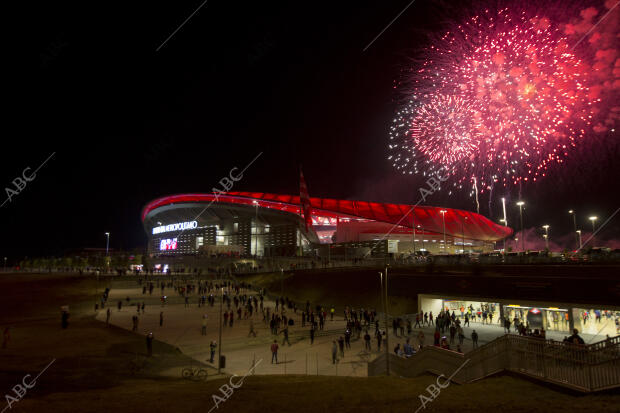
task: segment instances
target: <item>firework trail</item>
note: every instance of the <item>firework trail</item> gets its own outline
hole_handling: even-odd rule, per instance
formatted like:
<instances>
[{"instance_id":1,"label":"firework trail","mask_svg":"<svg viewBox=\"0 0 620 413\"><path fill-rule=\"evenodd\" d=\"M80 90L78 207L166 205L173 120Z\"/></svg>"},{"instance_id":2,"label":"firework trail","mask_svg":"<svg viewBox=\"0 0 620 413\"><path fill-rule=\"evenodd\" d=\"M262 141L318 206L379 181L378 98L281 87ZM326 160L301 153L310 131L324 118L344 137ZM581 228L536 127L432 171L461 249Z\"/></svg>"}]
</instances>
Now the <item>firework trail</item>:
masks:
<instances>
[{"instance_id":1,"label":"firework trail","mask_svg":"<svg viewBox=\"0 0 620 413\"><path fill-rule=\"evenodd\" d=\"M487 10L461 23L454 23L453 27L426 49L426 59L409 70L403 83L406 100L397 112L390 129L390 162L404 174L432 174L443 168L449 171L457 178L454 184L458 189L470 180L477 195L478 183L482 192L497 182L504 186L517 185L544 177L551 165L562 164L568 155L581 145L588 130L609 127L610 120L603 126L593 124L593 117L599 115L603 89L594 83L593 67L570 50L578 36L593 28L593 11L581 12L581 20L572 25L555 22L545 16L505 8L495 11ZM605 68L617 66L610 79L618 78L620 66L613 53L607 51L597 60L607 62ZM612 41L613 37L599 36L595 29L590 36L595 41Z\"/></svg>"}]
</instances>

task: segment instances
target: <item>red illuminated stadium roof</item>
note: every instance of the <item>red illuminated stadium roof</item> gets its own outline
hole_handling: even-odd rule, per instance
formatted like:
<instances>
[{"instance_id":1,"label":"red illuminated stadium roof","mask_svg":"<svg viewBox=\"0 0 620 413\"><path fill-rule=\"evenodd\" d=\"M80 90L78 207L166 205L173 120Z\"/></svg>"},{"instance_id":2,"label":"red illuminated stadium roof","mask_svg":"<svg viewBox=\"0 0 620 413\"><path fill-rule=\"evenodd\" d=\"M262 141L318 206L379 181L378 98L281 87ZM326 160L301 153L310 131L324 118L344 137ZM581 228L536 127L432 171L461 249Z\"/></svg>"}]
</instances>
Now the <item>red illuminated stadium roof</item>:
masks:
<instances>
[{"instance_id":1,"label":"red illuminated stadium roof","mask_svg":"<svg viewBox=\"0 0 620 413\"><path fill-rule=\"evenodd\" d=\"M441 210L445 210L445 229L446 235L490 242L500 240L512 235L512 229L494 223L482 215L472 212L454 209L424 206L416 206L414 210L415 216L415 225L429 232L444 233ZM412 205L315 198L310 198L313 211L313 215L340 218L359 218L394 224L412 228ZM231 192L224 194L219 194L216 199L215 194L182 194L163 197L152 201L143 208L142 215L143 222L150 212L160 207L178 203L212 203L246 205L254 206L256 202L260 208L276 209L286 212L299 214L300 196L283 195L255 192Z\"/></svg>"}]
</instances>

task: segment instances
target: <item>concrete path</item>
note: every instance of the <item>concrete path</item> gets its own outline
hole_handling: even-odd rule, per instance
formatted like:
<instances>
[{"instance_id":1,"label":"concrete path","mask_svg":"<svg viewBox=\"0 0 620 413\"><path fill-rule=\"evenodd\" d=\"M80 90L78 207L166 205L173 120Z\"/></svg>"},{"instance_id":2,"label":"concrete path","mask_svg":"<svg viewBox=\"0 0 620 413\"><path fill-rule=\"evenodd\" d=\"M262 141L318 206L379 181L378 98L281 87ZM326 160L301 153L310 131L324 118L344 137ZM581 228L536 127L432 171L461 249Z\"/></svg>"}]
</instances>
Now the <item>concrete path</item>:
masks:
<instances>
[{"instance_id":1,"label":"concrete path","mask_svg":"<svg viewBox=\"0 0 620 413\"><path fill-rule=\"evenodd\" d=\"M367 363L379 355L376 339L371 340L372 352L363 351L363 340L352 336L350 349L345 349L344 355L337 364L332 363L332 341L344 334L345 322L343 316L335 316L333 321L326 321L324 331L319 331L312 346L309 337L309 327L301 328L301 309L296 314L287 308L286 316L294 319L295 325L289 328L290 345L282 344L283 336L272 336L268 325L263 322L260 311L252 316L256 337L249 336L250 318L238 320L236 311L233 327L223 327L222 332L222 355L226 356L225 372L230 374L245 375L256 362L254 374L294 374L360 376L367 376ZM111 324L128 330L132 330L132 316L136 314L140 317L136 333L145 336L149 332L153 332L155 339L176 346L185 354L200 362L216 367L215 363L209 363L209 343L213 340L218 341L219 301L213 306L199 307L197 295L190 297L190 306L185 306L183 298L166 287L165 294L169 294L167 304L162 306L160 299L160 289L155 288L152 295L142 295L142 288L111 289L106 309L99 310L96 319L105 322L107 307L111 309ZM472 323L464 328L466 338L461 349L465 352L472 350L471 332L475 329L479 336L479 346L504 334L504 329L496 323L492 325ZM421 329L425 335L424 345L433 345L434 326L426 326ZM403 346L407 337L393 336L390 323L389 337L390 352L399 342ZM275 338L279 342L278 363L272 363L270 347ZM207 314L207 335L201 335L202 315ZM546 337L561 341L566 335L549 331ZM605 338L583 333L585 342L599 341ZM410 341L413 346L418 347L418 329L414 329ZM134 305L145 302L145 312L138 314ZM264 306L275 309L274 302L265 300ZM161 311L164 317L163 326L158 325ZM120 299L123 303L121 310L117 311L117 304ZM251 296L255 292L241 291ZM374 332L374 325L370 331L372 337ZM235 309L234 302L230 308Z\"/></svg>"}]
</instances>

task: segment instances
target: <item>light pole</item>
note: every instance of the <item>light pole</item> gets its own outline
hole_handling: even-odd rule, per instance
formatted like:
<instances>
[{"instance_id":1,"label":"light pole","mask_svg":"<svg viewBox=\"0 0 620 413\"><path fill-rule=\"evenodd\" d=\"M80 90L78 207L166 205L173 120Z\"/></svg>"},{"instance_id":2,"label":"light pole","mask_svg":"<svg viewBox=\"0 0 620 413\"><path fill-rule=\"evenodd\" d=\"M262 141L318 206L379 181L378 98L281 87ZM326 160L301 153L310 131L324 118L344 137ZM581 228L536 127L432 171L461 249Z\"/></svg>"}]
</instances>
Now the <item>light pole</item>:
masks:
<instances>
[{"instance_id":1,"label":"light pole","mask_svg":"<svg viewBox=\"0 0 620 413\"><path fill-rule=\"evenodd\" d=\"M444 252L448 253L447 252L446 236L445 221L445 213L448 211L444 210L443 210L438 211L442 214L443 228L443 234Z\"/></svg>"},{"instance_id":2,"label":"light pole","mask_svg":"<svg viewBox=\"0 0 620 413\"><path fill-rule=\"evenodd\" d=\"M254 233L255 239L255 250L254 252L255 258L258 257L258 250L257 246L258 234L258 220L257 216L258 212L258 203L257 201L253 201L253 203L255 206L255 212L256 210L255 219L255 235Z\"/></svg>"},{"instance_id":3,"label":"light pole","mask_svg":"<svg viewBox=\"0 0 620 413\"><path fill-rule=\"evenodd\" d=\"M462 251L464 255L465 253L465 242L464 225L464 221L462 221ZM464 220L466 220L469 218L465 217L464 216Z\"/></svg>"},{"instance_id":4,"label":"light pole","mask_svg":"<svg viewBox=\"0 0 620 413\"><path fill-rule=\"evenodd\" d=\"M415 222L415 207L414 205L412 212L412 236L413 250L413 254L415 258L415 227L416 229Z\"/></svg>"},{"instance_id":5,"label":"light pole","mask_svg":"<svg viewBox=\"0 0 620 413\"><path fill-rule=\"evenodd\" d=\"M548 233L549 225L543 225L544 230L545 228L545 232L544 239L545 237L546 247L547 251L549 251L549 238Z\"/></svg>"},{"instance_id":6,"label":"light pole","mask_svg":"<svg viewBox=\"0 0 620 413\"><path fill-rule=\"evenodd\" d=\"M524 245L525 237L523 223L523 216L522 211L524 203L523 201L516 202L519 207L520 217L521 232L523 234L521 235L522 241L522 249L524 253L525 251L525 243Z\"/></svg>"},{"instance_id":7,"label":"light pole","mask_svg":"<svg viewBox=\"0 0 620 413\"><path fill-rule=\"evenodd\" d=\"M105 232L106 238L106 257L105 261L106 267L106 275L109 271L109 238L110 234L109 232ZM97 290L98 288L98 273L97 275Z\"/></svg>"},{"instance_id":8,"label":"light pole","mask_svg":"<svg viewBox=\"0 0 620 413\"><path fill-rule=\"evenodd\" d=\"M578 236L579 247L579 251L582 247L582 241L581 234L581 230L577 230L576 232Z\"/></svg>"},{"instance_id":9,"label":"light pole","mask_svg":"<svg viewBox=\"0 0 620 413\"><path fill-rule=\"evenodd\" d=\"M576 222L576 211L572 210L568 210L569 214L572 215L573 219L574 229L575 233L577 233ZM578 242L577 238L577 234L576 237L576 242ZM580 247L579 244L578 247Z\"/></svg>"},{"instance_id":10,"label":"light pole","mask_svg":"<svg viewBox=\"0 0 620 413\"><path fill-rule=\"evenodd\" d=\"M422 230L422 250L424 250L425 249L424 244L424 228L421 228ZM420 226L419 224L417 227L420 228Z\"/></svg>"},{"instance_id":11,"label":"light pole","mask_svg":"<svg viewBox=\"0 0 620 413\"><path fill-rule=\"evenodd\" d=\"M595 227L595 223L598 218L596 217L598 216L592 216L588 218L592 221L592 225L593 231L592 237L593 243L592 241L592 246L594 246Z\"/></svg>"},{"instance_id":12,"label":"light pole","mask_svg":"<svg viewBox=\"0 0 620 413\"><path fill-rule=\"evenodd\" d=\"M504 218L503 219L504 225L506 228L507 224L506 210L505 203L505 198L503 197L501 198L502 202L503 214ZM504 247L504 255L506 252L506 239L505 237L503 241Z\"/></svg>"},{"instance_id":13,"label":"light pole","mask_svg":"<svg viewBox=\"0 0 620 413\"><path fill-rule=\"evenodd\" d=\"M219 333L218 354L218 375L220 374L221 370L221 359L222 337L222 318L223 296L223 287L221 287L221 298L220 302L219 321Z\"/></svg>"},{"instance_id":14,"label":"light pole","mask_svg":"<svg viewBox=\"0 0 620 413\"><path fill-rule=\"evenodd\" d=\"M383 298L384 314L385 344L386 371L386 375L390 377L390 372L389 351L388 353L389 343L388 323L387 302L388 297L387 290L387 266L385 272L385 283L383 283L383 273L379 272L381 279L381 285L385 284L385 295ZM383 290L381 294L383 297Z\"/></svg>"}]
</instances>

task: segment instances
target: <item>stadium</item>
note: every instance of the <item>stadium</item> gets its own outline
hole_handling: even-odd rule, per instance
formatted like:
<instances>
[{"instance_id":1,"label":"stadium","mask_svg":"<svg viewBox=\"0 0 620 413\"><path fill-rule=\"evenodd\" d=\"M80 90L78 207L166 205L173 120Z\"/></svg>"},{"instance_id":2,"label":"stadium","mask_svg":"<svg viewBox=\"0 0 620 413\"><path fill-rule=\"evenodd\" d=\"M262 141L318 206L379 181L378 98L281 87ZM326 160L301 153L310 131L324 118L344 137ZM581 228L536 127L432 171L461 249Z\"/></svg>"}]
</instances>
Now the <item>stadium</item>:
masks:
<instances>
[{"instance_id":1,"label":"stadium","mask_svg":"<svg viewBox=\"0 0 620 413\"><path fill-rule=\"evenodd\" d=\"M351 258L366 256L405 256L413 253L449 254L490 252L494 249L494 243L511 236L512 229L494 223L480 214L456 209L422 206L416 206L411 212L412 205L315 198L309 198L309 214L312 220L305 220L299 196L251 192L230 192L218 194L181 194L162 197L149 202L142 210L141 218L148 237L148 254L153 255L230 255L244 257L326 256ZM412 230L415 225L415 238Z\"/></svg>"}]
</instances>

